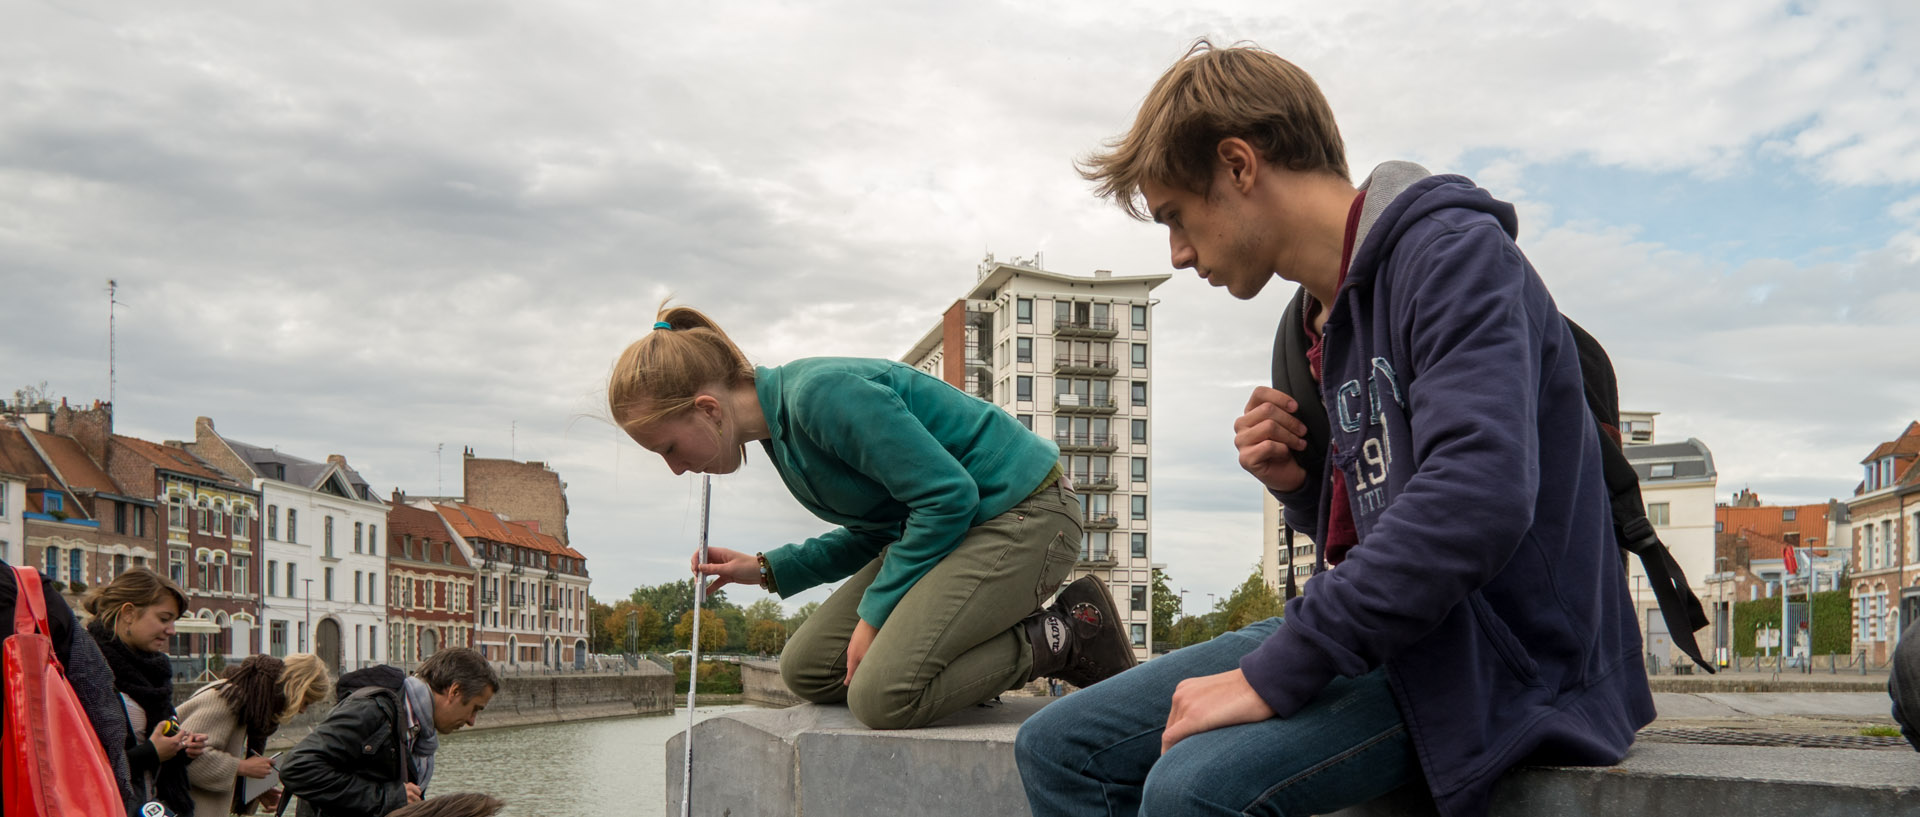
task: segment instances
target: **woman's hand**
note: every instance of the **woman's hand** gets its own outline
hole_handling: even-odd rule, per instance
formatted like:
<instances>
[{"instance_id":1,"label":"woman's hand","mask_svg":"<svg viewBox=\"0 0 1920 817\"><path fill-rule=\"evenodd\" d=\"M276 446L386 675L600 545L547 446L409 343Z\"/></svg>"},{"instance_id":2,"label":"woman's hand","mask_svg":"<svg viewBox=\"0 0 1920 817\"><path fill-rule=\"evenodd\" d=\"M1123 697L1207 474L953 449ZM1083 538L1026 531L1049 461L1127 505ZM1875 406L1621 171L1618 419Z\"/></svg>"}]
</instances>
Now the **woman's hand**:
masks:
<instances>
[{"instance_id":1,"label":"woman's hand","mask_svg":"<svg viewBox=\"0 0 1920 817\"><path fill-rule=\"evenodd\" d=\"M700 565L697 550L690 562L694 572L702 576L716 577L706 588L707 597L728 583L758 586L760 582L758 560L756 555L715 547L708 547L708 563Z\"/></svg>"},{"instance_id":2,"label":"woman's hand","mask_svg":"<svg viewBox=\"0 0 1920 817\"><path fill-rule=\"evenodd\" d=\"M855 671L877 635L878 629L861 618L852 633L847 646L847 671L845 683L850 688Z\"/></svg>"},{"instance_id":3,"label":"woman's hand","mask_svg":"<svg viewBox=\"0 0 1920 817\"><path fill-rule=\"evenodd\" d=\"M183 735L184 739L181 745L181 750L190 760L200 757L206 750L207 735L203 733L187 733Z\"/></svg>"},{"instance_id":4,"label":"woman's hand","mask_svg":"<svg viewBox=\"0 0 1920 817\"><path fill-rule=\"evenodd\" d=\"M154 746L157 758L163 762L169 760L181 751L184 742L189 733L178 732L170 736L162 734L156 730L149 735L149 740Z\"/></svg>"},{"instance_id":5,"label":"woman's hand","mask_svg":"<svg viewBox=\"0 0 1920 817\"><path fill-rule=\"evenodd\" d=\"M270 757L256 755L240 761L237 770L238 774L245 777L257 779L265 778L274 768Z\"/></svg>"}]
</instances>

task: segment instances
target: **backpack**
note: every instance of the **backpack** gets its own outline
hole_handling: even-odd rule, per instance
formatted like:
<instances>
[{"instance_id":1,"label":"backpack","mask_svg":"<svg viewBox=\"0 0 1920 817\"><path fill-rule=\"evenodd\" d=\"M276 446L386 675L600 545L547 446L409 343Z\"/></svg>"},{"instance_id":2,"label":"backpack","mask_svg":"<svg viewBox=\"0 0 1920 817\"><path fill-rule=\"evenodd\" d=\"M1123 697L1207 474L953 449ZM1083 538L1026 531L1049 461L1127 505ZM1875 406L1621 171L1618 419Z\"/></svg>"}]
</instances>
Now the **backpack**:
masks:
<instances>
[{"instance_id":1,"label":"backpack","mask_svg":"<svg viewBox=\"0 0 1920 817\"><path fill-rule=\"evenodd\" d=\"M1628 553L1638 556L1675 646L1710 674L1716 670L1703 656L1693 634L1710 623L1701 604L1680 567L1647 518L1636 472L1626 458L1619 430L1618 388L1614 369L1603 346L1580 326L1562 316L1574 339L1581 366L1585 397L1599 437L1603 471L1616 538L1622 552L1622 570L1626 570ZM1297 385L1314 382L1306 359L1305 308L1306 290L1301 287L1287 307L1276 334L1272 382L1292 395ZM1298 418L1308 427L1308 439L1329 440L1330 426L1322 405L1316 400L1300 400ZM1309 445L1306 450L1294 453L1310 473L1325 473L1325 448Z\"/></svg>"},{"instance_id":2,"label":"backpack","mask_svg":"<svg viewBox=\"0 0 1920 817\"><path fill-rule=\"evenodd\" d=\"M400 668L390 665L381 664L345 673L341 675L335 684L336 703L343 701L357 691L366 687L378 687L398 692L402 690L407 673Z\"/></svg>"},{"instance_id":3,"label":"backpack","mask_svg":"<svg viewBox=\"0 0 1920 817\"><path fill-rule=\"evenodd\" d=\"M117 815L126 813L113 770L99 741L74 737L95 734L55 652L39 573L30 568L12 567L16 579L15 630L3 643L5 696L4 763L0 767L4 780L4 814L25 817L55 817L59 815Z\"/></svg>"}]
</instances>

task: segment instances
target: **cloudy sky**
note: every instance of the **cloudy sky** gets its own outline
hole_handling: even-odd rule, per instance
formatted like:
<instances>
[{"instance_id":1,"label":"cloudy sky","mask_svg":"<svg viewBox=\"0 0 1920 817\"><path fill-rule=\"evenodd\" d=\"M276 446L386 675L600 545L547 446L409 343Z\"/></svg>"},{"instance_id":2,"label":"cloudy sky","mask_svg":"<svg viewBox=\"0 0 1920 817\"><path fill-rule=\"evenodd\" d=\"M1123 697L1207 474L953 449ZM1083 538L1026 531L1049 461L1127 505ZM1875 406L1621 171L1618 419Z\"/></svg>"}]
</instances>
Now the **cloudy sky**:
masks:
<instances>
[{"instance_id":1,"label":"cloudy sky","mask_svg":"<svg viewBox=\"0 0 1920 817\"><path fill-rule=\"evenodd\" d=\"M1148 86L1198 36L1255 41L1313 72L1335 105L1357 173L1393 158L1469 175L1521 210L1521 242L1566 311L1611 347L1627 407L1658 411L1662 439L1700 438L1714 450L1723 497L1746 485L1771 502L1813 502L1850 494L1870 449L1920 415L1920 6L1902 2L1314 3L919 3L118 3L6 1L11 42L0 59L0 386L38 385L77 401L107 397L107 279L118 280L118 430L153 440L188 438L200 414L234 438L315 459L342 453L381 491L458 492L460 451L549 462L569 485L574 545L589 555L599 597L679 577L698 526L696 481L674 476L606 424L600 398L611 361L669 295L712 312L759 363L823 354L898 357L973 280L981 256L1044 256L1053 271L1166 272L1165 235L1092 198L1070 164L1125 128ZM1189 594L1224 593L1258 561L1260 491L1234 467L1229 424L1260 379L1285 286L1242 304L1182 273L1157 291L1155 557ZM716 482L714 542L756 551L820 531L761 462Z\"/></svg>"}]
</instances>

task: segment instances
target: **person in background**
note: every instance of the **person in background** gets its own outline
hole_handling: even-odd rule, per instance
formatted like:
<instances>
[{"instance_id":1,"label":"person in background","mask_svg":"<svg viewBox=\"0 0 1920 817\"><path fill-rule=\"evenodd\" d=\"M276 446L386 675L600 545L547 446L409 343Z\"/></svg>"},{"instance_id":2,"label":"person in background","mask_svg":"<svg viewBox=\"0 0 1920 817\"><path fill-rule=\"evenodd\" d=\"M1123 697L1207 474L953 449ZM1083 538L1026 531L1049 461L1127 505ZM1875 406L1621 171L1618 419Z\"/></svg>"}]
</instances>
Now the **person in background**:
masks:
<instances>
[{"instance_id":1,"label":"person in background","mask_svg":"<svg viewBox=\"0 0 1920 817\"><path fill-rule=\"evenodd\" d=\"M386 817L493 817L505 806L503 801L484 794L474 793L458 793L433 798L401 809L392 813Z\"/></svg>"},{"instance_id":2,"label":"person in background","mask_svg":"<svg viewBox=\"0 0 1920 817\"><path fill-rule=\"evenodd\" d=\"M1902 632L1892 658L1888 687L1892 703L1892 714L1903 735L1916 750L1920 752L1920 621L1916 621Z\"/></svg>"},{"instance_id":3,"label":"person in background","mask_svg":"<svg viewBox=\"0 0 1920 817\"><path fill-rule=\"evenodd\" d=\"M125 712L114 689L112 673L98 647L91 638L77 638L73 612L61 595L53 589L51 580L43 580L41 586L54 650L114 772L123 803L127 803L130 814L138 808L131 785L125 746L121 738L127 730ZM12 567L0 560L0 642L14 633L14 619L11 614L17 599L17 585ZM4 700L5 679L0 675L0 700ZM0 709L0 723L4 723L4 711Z\"/></svg>"},{"instance_id":4,"label":"person in background","mask_svg":"<svg viewBox=\"0 0 1920 817\"><path fill-rule=\"evenodd\" d=\"M335 706L325 720L288 752L279 767L283 789L300 800L298 817L383 817L423 799L432 779L439 735L471 725L502 685L500 676L477 651L464 647L443 649L433 654L395 689L375 683L362 687Z\"/></svg>"},{"instance_id":5,"label":"person in background","mask_svg":"<svg viewBox=\"0 0 1920 817\"><path fill-rule=\"evenodd\" d=\"M160 725L175 720L171 666L166 651L176 620L185 608L185 595L176 584L150 570L138 568L127 571L91 592L83 605L92 618L85 629L107 661L127 716L122 745L128 761L134 796L128 801L131 809L156 800L182 817L192 816L194 807L186 774L187 764L205 750L204 737L179 728L166 735Z\"/></svg>"},{"instance_id":6,"label":"person in background","mask_svg":"<svg viewBox=\"0 0 1920 817\"><path fill-rule=\"evenodd\" d=\"M251 655L219 681L207 685L178 707L184 729L207 736L207 751L187 766L196 817L220 817L231 812L252 813L254 803L234 800L239 777L263 779L272 771L272 761L263 754L267 740L280 726L329 696L332 684L323 661L313 654L294 654L283 660L269 655ZM270 793L259 804L269 809L277 805L278 795Z\"/></svg>"}]
</instances>

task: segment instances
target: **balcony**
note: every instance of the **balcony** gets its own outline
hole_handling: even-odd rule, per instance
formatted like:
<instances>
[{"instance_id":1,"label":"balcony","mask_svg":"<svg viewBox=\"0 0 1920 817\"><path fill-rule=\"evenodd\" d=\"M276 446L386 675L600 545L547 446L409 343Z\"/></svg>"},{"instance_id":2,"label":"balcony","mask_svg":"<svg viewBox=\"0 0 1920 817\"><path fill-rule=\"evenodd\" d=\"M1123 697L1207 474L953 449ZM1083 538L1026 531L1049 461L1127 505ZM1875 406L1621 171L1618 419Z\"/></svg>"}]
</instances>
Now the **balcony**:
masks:
<instances>
[{"instance_id":1,"label":"balcony","mask_svg":"<svg viewBox=\"0 0 1920 817\"><path fill-rule=\"evenodd\" d=\"M1096 337L1109 338L1117 336L1117 322L1110 318L1075 317L1070 319L1063 319L1056 316L1053 333L1057 336L1072 337Z\"/></svg>"},{"instance_id":2,"label":"balcony","mask_svg":"<svg viewBox=\"0 0 1920 817\"><path fill-rule=\"evenodd\" d=\"M499 599L499 594L494 591L488 591L484 590L480 592L480 603L484 605L489 605L496 604Z\"/></svg>"},{"instance_id":3,"label":"balcony","mask_svg":"<svg viewBox=\"0 0 1920 817\"><path fill-rule=\"evenodd\" d=\"M559 609L558 603L554 601L549 600L541 602L541 609L544 611L555 611Z\"/></svg>"},{"instance_id":4,"label":"balcony","mask_svg":"<svg viewBox=\"0 0 1920 817\"><path fill-rule=\"evenodd\" d=\"M1117 488L1117 481L1111 473L1097 472L1091 474L1071 473L1067 475L1076 490L1083 492L1087 491L1110 492Z\"/></svg>"},{"instance_id":5,"label":"balcony","mask_svg":"<svg viewBox=\"0 0 1920 817\"><path fill-rule=\"evenodd\" d=\"M523 565L516 563L510 568L509 573L511 575L521 575L523 572Z\"/></svg>"},{"instance_id":6,"label":"balcony","mask_svg":"<svg viewBox=\"0 0 1920 817\"><path fill-rule=\"evenodd\" d=\"M1116 564L1115 557L1110 549L1094 549L1089 551L1083 551L1081 555L1080 564L1090 566L1112 566Z\"/></svg>"},{"instance_id":7,"label":"balcony","mask_svg":"<svg viewBox=\"0 0 1920 817\"><path fill-rule=\"evenodd\" d=\"M1112 453L1118 449L1117 437L1110 435L1070 434L1056 434L1054 438L1059 448L1063 451L1092 451Z\"/></svg>"},{"instance_id":8,"label":"balcony","mask_svg":"<svg viewBox=\"0 0 1920 817\"><path fill-rule=\"evenodd\" d=\"M1110 514L1090 516L1083 523L1083 530L1111 530L1118 527L1118 519L1116 515Z\"/></svg>"},{"instance_id":9,"label":"balcony","mask_svg":"<svg viewBox=\"0 0 1920 817\"><path fill-rule=\"evenodd\" d=\"M1116 410L1116 405L1112 396L1090 396L1071 393L1055 395L1055 412L1071 414L1113 414Z\"/></svg>"},{"instance_id":10,"label":"balcony","mask_svg":"<svg viewBox=\"0 0 1920 817\"><path fill-rule=\"evenodd\" d=\"M1081 375L1112 376L1117 374L1118 368L1111 358L1103 355L1090 357L1082 356L1059 356L1055 360L1053 373L1063 375Z\"/></svg>"},{"instance_id":11,"label":"balcony","mask_svg":"<svg viewBox=\"0 0 1920 817\"><path fill-rule=\"evenodd\" d=\"M527 598L525 594L522 593L518 594L509 594L508 603L508 608L521 608L527 606Z\"/></svg>"}]
</instances>

